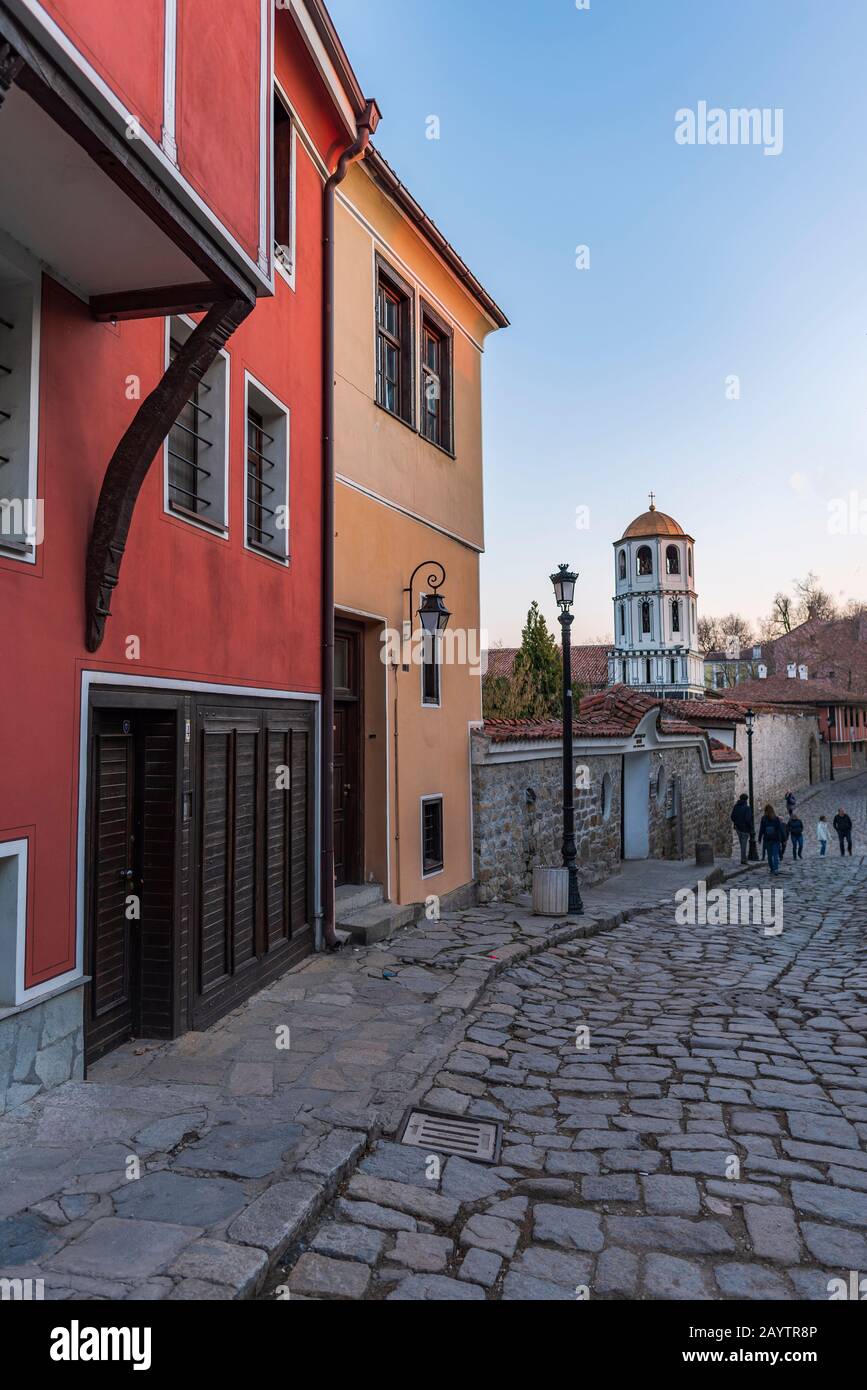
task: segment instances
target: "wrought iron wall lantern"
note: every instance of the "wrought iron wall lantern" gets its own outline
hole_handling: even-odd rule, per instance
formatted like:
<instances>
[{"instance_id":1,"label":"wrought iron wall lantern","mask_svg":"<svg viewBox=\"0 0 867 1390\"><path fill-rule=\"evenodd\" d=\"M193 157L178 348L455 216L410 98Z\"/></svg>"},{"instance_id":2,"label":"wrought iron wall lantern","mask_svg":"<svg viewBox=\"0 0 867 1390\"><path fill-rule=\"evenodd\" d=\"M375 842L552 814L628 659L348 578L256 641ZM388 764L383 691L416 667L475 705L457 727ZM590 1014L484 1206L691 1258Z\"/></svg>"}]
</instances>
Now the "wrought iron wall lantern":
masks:
<instances>
[{"instance_id":1,"label":"wrought iron wall lantern","mask_svg":"<svg viewBox=\"0 0 867 1390\"><path fill-rule=\"evenodd\" d=\"M430 567L431 572L426 576L426 588L419 605L417 614L425 640L431 640L446 631L451 615L439 591L445 582L446 572L441 563L436 561L424 561L416 567L404 592L408 600L407 608L408 616L404 623L403 641L404 647L402 670L409 671L410 665L406 660L406 646L413 638L413 609L415 580L421 571Z\"/></svg>"}]
</instances>

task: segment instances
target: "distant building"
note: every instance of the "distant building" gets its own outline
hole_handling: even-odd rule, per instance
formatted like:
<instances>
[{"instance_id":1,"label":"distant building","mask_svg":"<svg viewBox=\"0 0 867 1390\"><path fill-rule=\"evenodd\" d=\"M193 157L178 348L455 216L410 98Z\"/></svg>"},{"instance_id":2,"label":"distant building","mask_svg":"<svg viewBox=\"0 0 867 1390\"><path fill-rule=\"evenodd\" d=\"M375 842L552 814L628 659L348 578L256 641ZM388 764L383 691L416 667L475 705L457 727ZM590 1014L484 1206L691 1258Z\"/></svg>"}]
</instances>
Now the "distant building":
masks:
<instances>
[{"instance_id":1,"label":"distant building","mask_svg":"<svg viewBox=\"0 0 867 1390\"><path fill-rule=\"evenodd\" d=\"M697 598L694 586L694 541L673 518L657 510L651 493L650 509L632 521L615 547L614 647L608 657L608 686L622 684L654 697L682 699L703 698L706 689L703 659L697 645Z\"/></svg>"}]
</instances>

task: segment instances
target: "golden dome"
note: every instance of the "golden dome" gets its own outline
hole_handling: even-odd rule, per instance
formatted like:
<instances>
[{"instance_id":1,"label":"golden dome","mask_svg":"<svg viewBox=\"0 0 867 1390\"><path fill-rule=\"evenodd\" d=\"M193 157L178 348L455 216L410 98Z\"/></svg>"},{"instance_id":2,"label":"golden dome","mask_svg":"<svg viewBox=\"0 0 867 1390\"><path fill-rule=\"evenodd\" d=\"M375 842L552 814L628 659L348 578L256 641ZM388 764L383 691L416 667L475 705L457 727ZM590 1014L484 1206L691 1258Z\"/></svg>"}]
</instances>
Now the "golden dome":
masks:
<instances>
[{"instance_id":1,"label":"golden dome","mask_svg":"<svg viewBox=\"0 0 867 1390\"><path fill-rule=\"evenodd\" d=\"M650 510L635 518L623 533L622 540L640 537L675 536L685 536L683 529L673 518L657 510L654 504L651 504Z\"/></svg>"}]
</instances>

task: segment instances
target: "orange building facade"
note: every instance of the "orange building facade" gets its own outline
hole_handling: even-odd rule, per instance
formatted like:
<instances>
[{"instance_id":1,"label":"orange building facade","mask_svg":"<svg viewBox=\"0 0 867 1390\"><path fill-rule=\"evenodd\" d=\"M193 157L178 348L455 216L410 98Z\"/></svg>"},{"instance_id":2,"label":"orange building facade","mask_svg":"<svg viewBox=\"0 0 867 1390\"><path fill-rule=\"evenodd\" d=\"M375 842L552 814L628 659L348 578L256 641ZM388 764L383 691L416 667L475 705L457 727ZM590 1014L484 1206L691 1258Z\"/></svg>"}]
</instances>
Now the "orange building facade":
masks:
<instances>
[{"instance_id":1,"label":"orange building facade","mask_svg":"<svg viewBox=\"0 0 867 1390\"><path fill-rule=\"evenodd\" d=\"M481 719L479 557L483 549L482 360L487 335L507 325L506 317L373 149L352 171L338 195L335 279L337 342L335 366L336 523L335 742L335 858L339 897L351 902L356 885L381 886L384 900L403 907L453 895L473 881L473 861L469 731ZM443 635L423 641L419 610L425 598L449 611L448 625Z\"/></svg>"}]
</instances>

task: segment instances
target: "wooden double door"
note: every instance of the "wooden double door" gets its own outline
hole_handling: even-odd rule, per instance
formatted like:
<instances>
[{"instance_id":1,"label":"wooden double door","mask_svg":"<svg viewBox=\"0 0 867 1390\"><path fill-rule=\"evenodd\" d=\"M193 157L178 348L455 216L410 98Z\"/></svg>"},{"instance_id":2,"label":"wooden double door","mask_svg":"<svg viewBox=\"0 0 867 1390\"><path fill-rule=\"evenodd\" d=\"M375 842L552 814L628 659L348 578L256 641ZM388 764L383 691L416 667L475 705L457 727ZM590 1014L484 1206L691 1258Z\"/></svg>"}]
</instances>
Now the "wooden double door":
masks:
<instances>
[{"instance_id":1,"label":"wooden double door","mask_svg":"<svg viewBox=\"0 0 867 1390\"><path fill-rule=\"evenodd\" d=\"M90 1062L132 1037L170 1038L190 1027L203 1028L313 949L315 729L313 704L176 695L160 708L150 694L120 704L117 693L96 694L90 714L88 797L86 970L89 975L86 1054Z\"/></svg>"}]
</instances>

